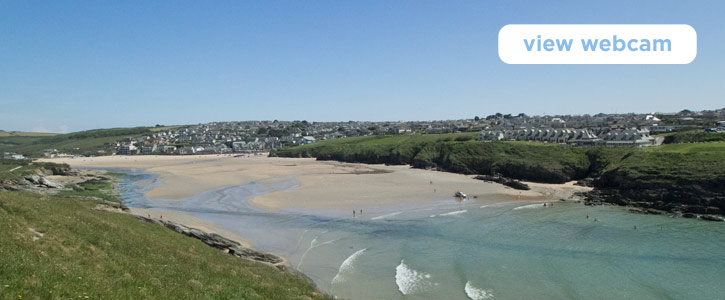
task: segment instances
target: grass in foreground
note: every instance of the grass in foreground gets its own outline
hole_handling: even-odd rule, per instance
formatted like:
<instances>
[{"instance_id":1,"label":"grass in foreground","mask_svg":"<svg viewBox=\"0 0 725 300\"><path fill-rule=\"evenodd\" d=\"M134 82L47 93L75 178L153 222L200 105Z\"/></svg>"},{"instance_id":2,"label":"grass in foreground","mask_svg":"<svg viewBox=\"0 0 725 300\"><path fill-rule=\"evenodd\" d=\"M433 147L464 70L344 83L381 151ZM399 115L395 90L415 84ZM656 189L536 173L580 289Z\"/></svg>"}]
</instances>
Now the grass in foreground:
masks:
<instances>
[{"instance_id":1,"label":"grass in foreground","mask_svg":"<svg viewBox=\"0 0 725 300\"><path fill-rule=\"evenodd\" d=\"M86 299L94 299L330 299L317 293L312 285L301 278L265 265L239 259L207 246L198 240L180 235L164 227L139 221L131 216L91 209L97 202L70 199L26 193L0 191L0 297L4 299Z\"/></svg>"}]
</instances>

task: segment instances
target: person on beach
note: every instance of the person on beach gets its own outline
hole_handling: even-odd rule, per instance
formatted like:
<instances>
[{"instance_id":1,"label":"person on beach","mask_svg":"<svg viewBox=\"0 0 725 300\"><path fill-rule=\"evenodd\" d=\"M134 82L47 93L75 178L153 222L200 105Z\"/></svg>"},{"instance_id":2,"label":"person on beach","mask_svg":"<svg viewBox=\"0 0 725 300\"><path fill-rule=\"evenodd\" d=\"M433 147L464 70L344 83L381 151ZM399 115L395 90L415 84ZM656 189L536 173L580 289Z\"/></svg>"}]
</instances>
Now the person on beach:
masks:
<instances>
[{"instance_id":1,"label":"person on beach","mask_svg":"<svg viewBox=\"0 0 725 300\"><path fill-rule=\"evenodd\" d=\"M547 203L544 203L543 206L546 207L547 205Z\"/></svg>"},{"instance_id":2,"label":"person on beach","mask_svg":"<svg viewBox=\"0 0 725 300\"><path fill-rule=\"evenodd\" d=\"M635 224L634 226L634 230L636 231L637 230L637 226Z\"/></svg>"},{"instance_id":3,"label":"person on beach","mask_svg":"<svg viewBox=\"0 0 725 300\"><path fill-rule=\"evenodd\" d=\"M589 219L589 217L590 216L586 215L586 219Z\"/></svg>"},{"instance_id":4,"label":"person on beach","mask_svg":"<svg viewBox=\"0 0 725 300\"><path fill-rule=\"evenodd\" d=\"M361 208L360 213L361 216L363 212L363 211Z\"/></svg>"},{"instance_id":5,"label":"person on beach","mask_svg":"<svg viewBox=\"0 0 725 300\"><path fill-rule=\"evenodd\" d=\"M353 217L355 217L355 210L351 211L353 212Z\"/></svg>"}]
</instances>

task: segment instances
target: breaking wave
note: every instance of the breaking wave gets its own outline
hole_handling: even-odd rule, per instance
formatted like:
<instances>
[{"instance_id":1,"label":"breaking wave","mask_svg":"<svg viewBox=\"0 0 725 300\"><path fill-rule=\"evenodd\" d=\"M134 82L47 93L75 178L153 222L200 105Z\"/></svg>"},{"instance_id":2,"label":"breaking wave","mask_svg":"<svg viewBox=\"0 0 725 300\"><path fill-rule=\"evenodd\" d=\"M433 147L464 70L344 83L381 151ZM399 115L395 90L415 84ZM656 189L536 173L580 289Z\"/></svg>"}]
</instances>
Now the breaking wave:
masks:
<instances>
[{"instance_id":1,"label":"breaking wave","mask_svg":"<svg viewBox=\"0 0 725 300\"><path fill-rule=\"evenodd\" d=\"M456 211L440 214L435 215L435 214L430 216L430 217L443 216L449 216L456 215L460 214L465 213L468 211L466 210L458 210L460 211Z\"/></svg>"},{"instance_id":2,"label":"breaking wave","mask_svg":"<svg viewBox=\"0 0 725 300\"><path fill-rule=\"evenodd\" d=\"M543 208L543 203L539 203L537 204L533 204L525 205L513 208L515 210L524 209L539 208Z\"/></svg>"},{"instance_id":3,"label":"breaking wave","mask_svg":"<svg viewBox=\"0 0 725 300\"><path fill-rule=\"evenodd\" d=\"M402 213L403 212L396 212L394 213L388 214L375 217L371 218L371 220L376 220L383 219L389 217L395 216Z\"/></svg>"},{"instance_id":4,"label":"breaking wave","mask_svg":"<svg viewBox=\"0 0 725 300\"><path fill-rule=\"evenodd\" d=\"M464 289L465 292L468 297L469 298L473 300L482 300L491 299L494 297L493 296L490 291L487 291L483 289L477 288L471 285L470 281L468 281L465 286Z\"/></svg>"},{"instance_id":5,"label":"breaking wave","mask_svg":"<svg viewBox=\"0 0 725 300\"><path fill-rule=\"evenodd\" d=\"M395 277L398 290L404 295L408 295L412 293L424 291L438 284L435 284L430 281L431 275L427 273L415 270L406 265L402 259L401 262L396 268L396 273Z\"/></svg>"},{"instance_id":6,"label":"breaking wave","mask_svg":"<svg viewBox=\"0 0 725 300\"><path fill-rule=\"evenodd\" d=\"M340 283L346 281L344 274L354 269L353 265L357 258L367 249L365 248L357 251L350 256L342 262L337 273L332 280L332 284Z\"/></svg>"}]
</instances>

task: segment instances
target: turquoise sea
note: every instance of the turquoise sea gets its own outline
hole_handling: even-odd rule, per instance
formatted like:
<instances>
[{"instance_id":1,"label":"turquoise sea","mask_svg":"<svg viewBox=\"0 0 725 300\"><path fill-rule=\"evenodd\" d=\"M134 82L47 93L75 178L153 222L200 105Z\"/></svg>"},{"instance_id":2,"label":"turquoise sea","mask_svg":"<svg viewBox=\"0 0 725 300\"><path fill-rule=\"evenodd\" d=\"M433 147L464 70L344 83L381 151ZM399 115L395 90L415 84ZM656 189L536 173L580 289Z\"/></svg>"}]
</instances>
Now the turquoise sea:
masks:
<instances>
[{"instance_id":1,"label":"turquoise sea","mask_svg":"<svg viewBox=\"0 0 725 300\"><path fill-rule=\"evenodd\" d=\"M292 209L280 212L267 212L250 207L245 201L255 196L277 190L295 188L298 184L293 177L272 183L258 182L212 190L187 199L149 200L142 195L150 186L141 187L135 183L146 182L155 176L137 172L120 186L126 205L178 210L218 224L248 239L257 249L285 256L291 266L307 275L324 291L344 299L723 299L725 295L725 224L662 216L632 214L621 208L605 206L590 207L577 203L556 201L553 207L531 202L496 202L496 198L458 203L451 198L423 204L385 207L366 207L353 218L351 212Z\"/></svg>"}]
</instances>

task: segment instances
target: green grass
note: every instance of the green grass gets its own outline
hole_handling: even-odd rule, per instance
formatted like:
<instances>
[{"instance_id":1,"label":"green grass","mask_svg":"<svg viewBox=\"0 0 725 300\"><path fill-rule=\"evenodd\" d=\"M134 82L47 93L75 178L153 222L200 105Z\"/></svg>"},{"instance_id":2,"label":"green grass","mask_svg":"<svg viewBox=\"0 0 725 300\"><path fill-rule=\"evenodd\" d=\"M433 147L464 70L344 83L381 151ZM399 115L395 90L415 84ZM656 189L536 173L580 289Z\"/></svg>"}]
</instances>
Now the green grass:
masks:
<instances>
[{"instance_id":1,"label":"green grass","mask_svg":"<svg viewBox=\"0 0 725 300\"><path fill-rule=\"evenodd\" d=\"M636 150L622 160L610 163L606 168L605 172L616 172L622 179L666 187L673 184L681 184L686 182L697 183L703 185L718 185L725 182L725 142L713 143L671 144L658 147L653 147Z\"/></svg>"},{"instance_id":2,"label":"green grass","mask_svg":"<svg viewBox=\"0 0 725 300\"><path fill-rule=\"evenodd\" d=\"M34 165L26 160L10 160L0 159L0 181L5 180L14 180L34 173L35 169L39 167L38 165Z\"/></svg>"},{"instance_id":3,"label":"green grass","mask_svg":"<svg viewBox=\"0 0 725 300\"><path fill-rule=\"evenodd\" d=\"M75 196L82 197L95 197L106 201L117 202L121 202L121 198L115 191L115 185L113 181L109 180L91 180L77 184L83 190L64 190L59 192L56 196L65 197L71 197Z\"/></svg>"},{"instance_id":4,"label":"green grass","mask_svg":"<svg viewBox=\"0 0 725 300\"><path fill-rule=\"evenodd\" d=\"M107 147L108 143L114 142L131 137L137 137L151 132L150 127L136 127L134 128L124 128L102 129L93 130L50 136L16 136L0 137L0 152L16 152L31 157L40 157L45 149L57 149L64 153L73 154L96 154L98 150L114 150Z\"/></svg>"},{"instance_id":5,"label":"green grass","mask_svg":"<svg viewBox=\"0 0 725 300\"><path fill-rule=\"evenodd\" d=\"M725 142L725 132L704 132L701 130L689 130L691 131L675 132L670 134L665 137L664 143L669 144L690 143L713 142Z\"/></svg>"},{"instance_id":6,"label":"green grass","mask_svg":"<svg viewBox=\"0 0 725 300\"><path fill-rule=\"evenodd\" d=\"M0 191L0 296L4 299L82 299L86 296L93 299L330 299L316 293L314 287L304 279L268 266L236 258L210 247L195 239L178 234L162 226L142 222L130 216L92 209L97 202L70 199L17 192ZM30 228L43 234L42 238L31 231Z\"/></svg>"},{"instance_id":7,"label":"green grass","mask_svg":"<svg viewBox=\"0 0 725 300\"><path fill-rule=\"evenodd\" d=\"M469 174L501 174L507 177L544 182L562 182L583 176L589 168L589 160L585 149L565 147L554 144L527 142L480 142L475 140L476 133L458 133L450 134L369 136L332 140L281 150L271 155L291 157L316 157L323 160L334 160L352 162L398 164L408 164L422 168L434 168L447 171Z\"/></svg>"},{"instance_id":8,"label":"green grass","mask_svg":"<svg viewBox=\"0 0 725 300\"><path fill-rule=\"evenodd\" d=\"M562 147L555 144L528 142L481 142L465 139L473 134L459 134L437 135L374 136L325 141L282 150L272 155L292 157L315 157L319 159L369 163L409 164L422 168L435 168L447 171L470 174L489 174L498 173L508 177L541 182L562 182L590 176L597 177L604 174L608 180L601 183L610 186L641 186L646 184L664 188L677 185L696 184L715 189L718 184L725 185L725 143L669 144L657 147L638 148Z\"/></svg>"},{"instance_id":9,"label":"green grass","mask_svg":"<svg viewBox=\"0 0 725 300\"><path fill-rule=\"evenodd\" d=\"M165 130L172 130L177 129L181 127L183 127L183 125L176 125L172 126L166 126L152 127L148 129L152 132L157 132Z\"/></svg>"},{"instance_id":10,"label":"green grass","mask_svg":"<svg viewBox=\"0 0 725 300\"><path fill-rule=\"evenodd\" d=\"M18 136L31 137L35 137L50 136L59 135L56 133L48 133L32 132L28 132L8 131L0 130L0 137Z\"/></svg>"}]
</instances>

